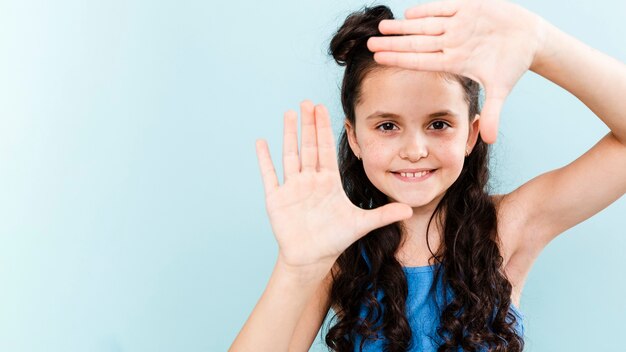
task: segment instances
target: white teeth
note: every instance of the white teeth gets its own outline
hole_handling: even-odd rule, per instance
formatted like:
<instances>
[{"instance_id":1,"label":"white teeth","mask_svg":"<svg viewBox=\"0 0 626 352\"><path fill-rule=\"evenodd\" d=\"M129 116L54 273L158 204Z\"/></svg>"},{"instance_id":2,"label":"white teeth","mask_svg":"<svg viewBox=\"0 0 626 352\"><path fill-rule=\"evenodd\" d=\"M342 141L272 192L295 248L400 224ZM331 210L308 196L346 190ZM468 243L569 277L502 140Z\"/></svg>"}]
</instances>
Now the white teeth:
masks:
<instances>
[{"instance_id":1,"label":"white teeth","mask_svg":"<svg viewBox=\"0 0 626 352\"><path fill-rule=\"evenodd\" d=\"M423 172L413 173L399 173L404 177L410 177L412 178L421 177L428 173L430 171L421 171Z\"/></svg>"}]
</instances>

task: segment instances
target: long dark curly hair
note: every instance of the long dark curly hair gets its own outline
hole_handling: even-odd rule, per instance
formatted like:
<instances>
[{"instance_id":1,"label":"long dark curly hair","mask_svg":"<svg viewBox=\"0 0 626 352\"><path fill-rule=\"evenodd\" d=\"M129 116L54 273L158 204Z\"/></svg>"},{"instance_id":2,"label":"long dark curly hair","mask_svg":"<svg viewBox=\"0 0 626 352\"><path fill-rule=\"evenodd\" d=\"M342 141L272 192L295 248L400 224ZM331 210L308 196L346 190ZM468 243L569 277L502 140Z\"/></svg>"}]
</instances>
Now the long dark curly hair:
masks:
<instances>
[{"instance_id":1,"label":"long dark curly hair","mask_svg":"<svg viewBox=\"0 0 626 352\"><path fill-rule=\"evenodd\" d=\"M524 341L515 330L516 316L509 310L512 287L503 271L496 225L496 207L487 192L489 147L479 136L477 144L466 158L459 177L446 192L430 218L428 229L434 217L443 230L442 243L435 254L428 248L436 265L435 278L441 278L444 289L451 289L454 294L451 303L445 298L437 333L442 340L437 352L462 350L469 351L523 351ZM336 313L334 317L342 316L326 335L325 342L332 351L354 351L357 335L362 337L361 350L365 341L375 339L381 329L386 340L385 351L407 351L410 347L412 332L406 314L408 287L406 276L395 254L404 239L402 225L398 222L372 231L347 248L337 260L338 273L334 272L330 298ZM366 48L367 39L372 36L382 36L377 27L381 20L394 18L390 9L385 6L364 7L349 15L330 41L329 53L339 65L346 66L341 89L341 101L346 118L355 126L355 106L360 96L361 82L371 70L382 68L373 60L373 53ZM371 183L365 173L363 166L350 149L345 127L339 141L339 164L344 190L355 205L365 209L377 208L388 203L388 198ZM479 101L480 85L476 82L463 76L443 72L438 74L444 79L455 80L462 85L469 108L468 115L470 119L480 112ZM369 309L365 319L359 316L361 305ZM379 290L385 293L379 303L376 296ZM366 253L367 263L362 253ZM380 303L386 308L382 311Z\"/></svg>"}]
</instances>

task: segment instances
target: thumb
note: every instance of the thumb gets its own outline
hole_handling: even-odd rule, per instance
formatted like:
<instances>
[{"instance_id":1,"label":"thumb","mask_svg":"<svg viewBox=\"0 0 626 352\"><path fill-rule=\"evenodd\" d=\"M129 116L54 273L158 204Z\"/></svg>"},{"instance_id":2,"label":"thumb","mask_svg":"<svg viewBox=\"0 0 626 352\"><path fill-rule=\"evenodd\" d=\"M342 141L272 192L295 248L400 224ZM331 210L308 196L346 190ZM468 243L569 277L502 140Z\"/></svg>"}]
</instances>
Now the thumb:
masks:
<instances>
[{"instance_id":1,"label":"thumb","mask_svg":"<svg viewBox=\"0 0 626 352\"><path fill-rule=\"evenodd\" d=\"M410 218L413 214L413 210L409 205L396 202L394 203L390 203L372 210L366 210L361 220L360 225L359 233L365 234L375 229L388 225L392 223Z\"/></svg>"},{"instance_id":2,"label":"thumb","mask_svg":"<svg viewBox=\"0 0 626 352\"><path fill-rule=\"evenodd\" d=\"M495 143L496 142L500 116L507 94L502 92L491 92L487 91L486 96L485 103L480 114L481 115L480 134L483 141L489 144Z\"/></svg>"}]
</instances>

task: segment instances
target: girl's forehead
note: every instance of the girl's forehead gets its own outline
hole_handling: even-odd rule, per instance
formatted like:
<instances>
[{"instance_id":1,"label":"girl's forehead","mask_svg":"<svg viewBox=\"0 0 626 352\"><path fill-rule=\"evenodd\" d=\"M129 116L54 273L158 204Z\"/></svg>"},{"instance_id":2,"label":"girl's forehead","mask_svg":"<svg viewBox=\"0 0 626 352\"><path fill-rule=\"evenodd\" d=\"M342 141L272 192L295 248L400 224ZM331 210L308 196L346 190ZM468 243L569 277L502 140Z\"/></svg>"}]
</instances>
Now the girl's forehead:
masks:
<instances>
[{"instance_id":1,"label":"girl's forehead","mask_svg":"<svg viewBox=\"0 0 626 352\"><path fill-rule=\"evenodd\" d=\"M355 114L364 118L378 111L385 111L394 113L398 115L425 115L442 111L451 111L459 115L467 112L468 106L463 88L459 82L453 79L445 79L440 73L392 68L379 68L371 71L364 78L361 84L361 92L359 101L355 107Z\"/></svg>"}]
</instances>

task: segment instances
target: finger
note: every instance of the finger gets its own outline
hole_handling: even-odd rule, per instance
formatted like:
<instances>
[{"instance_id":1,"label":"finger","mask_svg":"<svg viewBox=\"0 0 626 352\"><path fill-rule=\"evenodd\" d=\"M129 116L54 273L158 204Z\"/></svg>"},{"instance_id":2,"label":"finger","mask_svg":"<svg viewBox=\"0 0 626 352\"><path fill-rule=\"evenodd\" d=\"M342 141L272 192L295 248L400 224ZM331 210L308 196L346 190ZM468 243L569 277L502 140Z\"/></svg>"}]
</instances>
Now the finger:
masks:
<instances>
[{"instance_id":1,"label":"finger","mask_svg":"<svg viewBox=\"0 0 626 352\"><path fill-rule=\"evenodd\" d=\"M486 91L485 103L482 109L481 114L480 135L483 141L489 144L492 144L496 142L500 116L504 102L506 98L506 94L490 93Z\"/></svg>"},{"instance_id":2,"label":"finger","mask_svg":"<svg viewBox=\"0 0 626 352\"><path fill-rule=\"evenodd\" d=\"M449 19L440 17L428 17L423 18L404 20L381 20L379 23L379 31L383 34L398 34L407 35L411 34L432 35L439 35L445 33L445 22Z\"/></svg>"},{"instance_id":3,"label":"finger","mask_svg":"<svg viewBox=\"0 0 626 352\"><path fill-rule=\"evenodd\" d=\"M305 100L300 104L301 112L301 132L302 136L300 153L301 157L301 171L315 171L317 164L317 142L315 126L314 107L313 103L309 100Z\"/></svg>"},{"instance_id":4,"label":"finger","mask_svg":"<svg viewBox=\"0 0 626 352\"><path fill-rule=\"evenodd\" d=\"M407 52L420 53L426 53L435 52L443 50L443 36L401 35L401 36L372 37L368 39L367 44L368 49L375 52L380 51Z\"/></svg>"},{"instance_id":5,"label":"finger","mask_svg":"<svg viewBox=\"0 0 626 352\"><path fill-rule=\"evenodd\" d=\"M286 182L289 177L299 173L300 169L300 163L298 154L297 119L297 113L292 110L288 110L284 115L283 153L283 165L284 177L283 182Z\"/></svg>"},{"instance_id":6,"label":"finger","mask_svg":"<svg viewBox=\"0 0 626 352\"><path fill-rule=\"evenodd\" d=\"M374 58L376 62L383 65L396 66L408 69L423 71L447 71L444 62L444 55L442 52L426 53L408 53L384 51L374 53Z\"/></svg>"},{"instance_id":7,"label":"finger","mask_svg":"<svg viewBox=\"0 0 626 352\"><path fill-rule=\"evenodd\" d=\"M406 19L414 18L431 17L449 17L455 15L457 11L457 6L458 6L456 1L437 1L423 4L407 9L404 14Z\"/></svg>"},{"instance_id":8,"label":"finger","mask_svg":"<svg viewBox=\"0 0 626 352\"><path fill-rule=\"evenodd\" d=\"M319 161L320 170L338 171L338 166L335 142L330 121L330 118L327 110L322 104L315 106L315 117L317 133L317 137Z\"/></svg>"},{"instance_id":9,"label":"finger","mask_svg":"<svg viewBox=\"0 0 626 352\"><path fill-rule=\"evenodd\" d=\"M399 221L407 219L411 217L413 213L412 209L409 205L395 202L396 203L390 203L375 209L365 211L358 225L360 229L359 233L368 233L373 230L390 224Z\"/></svg>"},{"instance_id":10,"label":"finger","mask_svg":"<svg viewBox=\"0 0 626 352\"><path fill-rule=\"evenodd\" d=\"M274 191L279 186L277 177L271 157L267 143L265 140L258 139L255 146L259 165L266 197Z\"/></svg>"}]
</instances>

